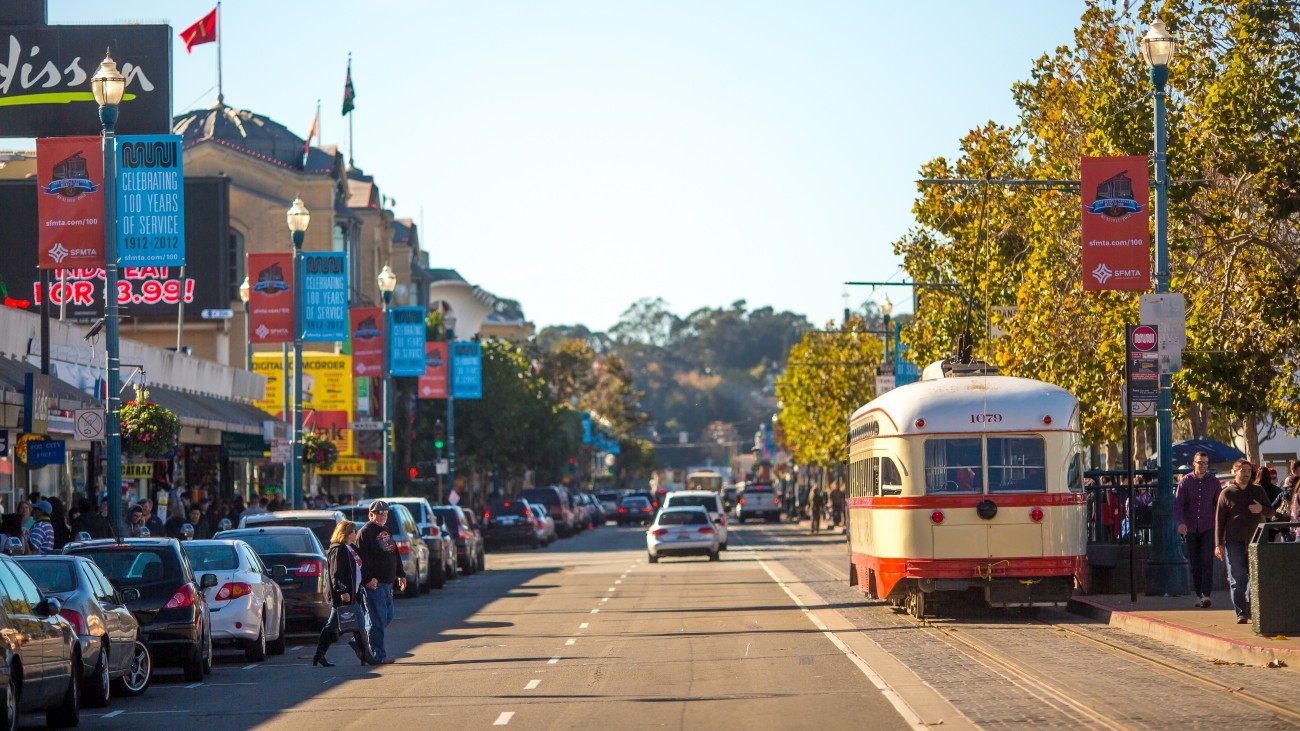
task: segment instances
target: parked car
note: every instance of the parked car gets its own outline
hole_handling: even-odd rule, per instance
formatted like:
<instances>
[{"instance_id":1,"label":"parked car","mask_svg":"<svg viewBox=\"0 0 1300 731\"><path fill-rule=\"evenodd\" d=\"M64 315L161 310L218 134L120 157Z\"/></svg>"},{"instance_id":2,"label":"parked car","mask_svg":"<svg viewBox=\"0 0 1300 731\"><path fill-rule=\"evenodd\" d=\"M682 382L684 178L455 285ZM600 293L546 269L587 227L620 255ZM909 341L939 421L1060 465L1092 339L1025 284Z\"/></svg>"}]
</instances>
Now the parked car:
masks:
<instances>
[{"instance_id":1,"label":"parked car","mask_svg":"<svg viewBox=\"0 0 1300 731\"><path fill-rule=\"evenodd\" d=\"M482 548L479 542L479 535L468 527L464 512L460 507L449 505L434 505L433 509L440 522L445 525L455 541L460 572L466 574L474 574L480 567L480 562L483 555Z\"/></svg>"},{"instance_id":2,"label":"parked car","mask_svg":"<svg viewBox=\"0 0 1300 731\"><path fill-rule=\"evenodd\" d=\"M154 668L180 665L188 682L199 682L212 668L212 640L210 615L204 590L216 585L217 577L210 573L196 576L178 540L169 538L127 538L119 540L107 539L71 543L63 548L64 554L84 556L92 560L119 592L134 588L140 596L126 602L139 625L139 634L145 638Z\"/></svg>"},{"instance_id":3,"label":"parked car","mask_svg":"<svg viewBox=\"0 0 1300 731\"><path fill-rule=\"evenodd\" d=\"M630 496L622 499L616 515L616 522L621 526L631 523L649 524L653 518L653 513L649 499L642 496Z\"/></svg>"},{"instance_id":4,"label":"parked car","mask_svg":"<svg viewBox=\"0 0 1300 731\"><path fill-rule=\"evenodd\" d=\"M662 556L707 555L712 562L720 559L718 533L705 508L698 506L684 507L664 507L646 533L648 560L655 564Z\"/></svg>"},{"instance_id":5,"label":"parked car","mask_svg":"<svg viewBox=\"0 0 1300 731\"><path fill-rule=\"evenodd\" d=\"M436 515L427 498L406 496L384 499L391 505L403 505L409 510L416 523L418 534L429 549L430 557L430 587L440 589L448 578L457 578L457 560L453 541L444 534L437 524ZM371 500L362 500L361 506L368 506Z\"/></svg>"},{"instance_id":6,"label":"parked car","mask_svg":"<svg viewBox=\"0 0 1300 731\"><path fill-rule=\"evenodd\" d=\"M483 526L476 513L473 509L467 508L462 508L462 512L466 519L466 526L469 531L473 533L477 543L477 556L476 571L482 571L486 569L485 559L486 547L486 543L483 536Z\"/></svg>"},{"instance_id":7,"label":"parked car","mask_svg":"<svg viewBox=\"0 0 1300 731\"><path fill-rule=\"evenodd\" d=\"M493 500L485 512L484 539L488 546L496 546L516 544L528 545L535 549L540 548L542 544L541 536L537 528L538 521L528 503L519 499Z\"/></svg>"},{"instance_id":8,"label":"parked car","mask_svg":"<svg viewBox=\"0 0 1300 731\"><path fill-rule=\"evenodd\" d=\"M242 517L237 528L280 526L298 526L311 528L321 546L328 547L333 532L337 523L347 519L340 510L334 509L326 510L288 510Z\"/></svg>"},{"instance_id":9,"label":"parked car","mask_svg":"<svg viewBox=\"0 0 1300 731\"><path fill-rule=\"evenodd\" d=\"M528 505L535 519L537 535L543 546L548 546L558 539L554 521L544 506L534 503L529 502Z\"/></svg>"},{"instance_id":10,"label":"parked car","mask_svg":"<svg viewBox=\"0 0 1300 731\"><path fill-rule=\"evenodd\" d=\"M603 525L606 521L606 515L600 502L590 493L581 492L576 494L575 498L583 503L585 507L587 515L587 520L585 525L590 528L594 528Z\"/></svg>"},{"instance_id":11,"label":"parked car","mask_svg":"<svg viewBox=\"0 0 1300 731\"><path fill-rule=\"evenodd\" d=\"M769 521L776 521L780 519L782 509L780 499L773 486L767 485L745 485L738 499L737 516L738 522L743 523L749 519L763 518Z\"/></svg>"},{"instance_id":12,"label":"parked car","mask_svg":"<svg viewBox=\"0 0 1300 731\"><path fill-rule=\"evenodd\" d=\"M214 643L234 644L242 648L249 662L262 662L267 656L283 654L286 648L286 621L283 595L279 582L287 576L287 568L280 563L268 568L249 544L241 540L210 539L183 542L183 548L195 571L201 574L210 572L217 576L217 584L205 590L212 621L212 634Z\"/></svg>"},{"instance_id":13,"label":"parked car","mask_svg":"<svg viewBox=\"0 0 1300 731\"><path fill-rule=\"evenodd\" d=\"M606 491L593 494L597 501L601 504L606 520L613 520L617 511L618 506L623 494L618 491Z\"/></svg>"},{"instance_id":14,"label":"parked car","mask_svg":"<svg viewBox=\"0 0 1300 731\"><path fill-rule=\"evenodd\" d=\"M287 624L305 626L315 631L323 627L331 612L328 591L328 579L325 575L326 555L312 528L297 526L259 526L218 532L213 539L240 540L251 546L264 565L282 565L286 567L285 576L278 580L282 594Z\"/></svg>"},{"instance_id":15,"label":"parked car","mask_svg":"<svg viewBox=\"0 0 1300 731\"><path fill-rule=\"evenodd\" d=\"M727 516L719 494L712 491L685 490L668 493L664 504L664 508L697 506L705 508L718 533L721 550L726 550L728 537Z\"/></svg>"},{"instance_id":16,"label":"parked car","mask_svg":"<svg viewBox=\"0 0 1300 731\"><path fill-rule=\"evenodd\" d=\"M18 714L44 710L49 727L73 727L79 724L81 694L80 689L83 672L78 638L71 624L61 616L62 604L57 598L44 596L34 581L11 557L3 556L0 560L0 625L0 651L4 664L0 671L0 681L4 682L3 719L5 729L18 729ZM31 672L31 668L43 668L46 672Z\"/></svg>"},{"instance_id":17,"label":"parked car","mask_svg":"<svg viewBox=\"0 0 1300 731\"><path fill-rule=\"evenodd\" d=\"M572 514L572 533L576 534L586 530L590 527L591 519L586 503L578 497L578 493L570 492L568 495L569 507Z\"/></svg>"},{"instance_id":18,"label":"parked car","mask_svg":"<svg viewBox=\"0 0 1300 731\"><path fill-rule=\"evenodd\" d=\"M529 488L522 491L521 497L531 503L539 504L544 506L554 521L558 537L568 537L575 532L575 520L571 505L567 488L559 486Z\"/></svg>"},{"instance_id":19,"label":"parked car","mask_svg":"<svg viewBox=\"0 0 1300 731\"><path fill-rule=\"evenodd\" d=\"M394 542L402 562L407 581L404 597L414 597L429 590L431 578L431 556L428 548L421 538L412 515L405 505L394 503L390 505L389 517L385 527ZM349 506L338 509L346 514L361 528L369 521L369 511L367 506Z\"/></svg>"},{"instance_id":20,"label":"parked car","mask_svg":"<svg viewBox=\"0 0 1300 731\"><path fill-rule=\"evenodd\" d=\"M146 692L151 679L152 663L147 646L138 636L138 623L126 603L139 598L137 589L116 590L94 562L83 556L49 555L20 557L15 560L28 574L46 597L57 598L62 605L59 615L69 622L78 637L79 655L84 674L81 683L82 704L88 707L106 706L114 689L122 695L136 696Z\"/></svg>"}]
</instances>

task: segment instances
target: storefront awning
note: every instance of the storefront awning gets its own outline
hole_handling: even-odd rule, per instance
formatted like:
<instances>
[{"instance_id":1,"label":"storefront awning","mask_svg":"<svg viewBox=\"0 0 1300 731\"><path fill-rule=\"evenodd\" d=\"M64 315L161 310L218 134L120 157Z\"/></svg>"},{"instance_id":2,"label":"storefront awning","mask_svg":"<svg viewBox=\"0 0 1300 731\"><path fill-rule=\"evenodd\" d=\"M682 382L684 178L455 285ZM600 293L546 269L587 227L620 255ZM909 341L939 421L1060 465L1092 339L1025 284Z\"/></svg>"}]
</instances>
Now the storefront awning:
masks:
<instances>
[{"instance_id":1,"label":"storefront awning","mask_svg":"<svg viewBox=\"0 0 1300 731\"><path fill-rule=\"evenodd\" d=\"M27 362L0 356L0 399L3 403L21 406L24 401L24 388L26 373L40 374L40 368ZM49 388L57 403L53 408L68 410L103 406L99 402L76 387L52 376L49 380Z\"/></svg>"},{"instance_id":2,"label":"storefront awning","mask_svg":"<svg viewBox=\"0 0 1300 731\"><path fill-rule=\"evenodd\" d=\"M150 399L176 413L182 425L243 434L262 434L265 421L276 421L275 417L251 405L203 394L185 392L151 384L148 388Z\"/></svg>"}]
</instances>

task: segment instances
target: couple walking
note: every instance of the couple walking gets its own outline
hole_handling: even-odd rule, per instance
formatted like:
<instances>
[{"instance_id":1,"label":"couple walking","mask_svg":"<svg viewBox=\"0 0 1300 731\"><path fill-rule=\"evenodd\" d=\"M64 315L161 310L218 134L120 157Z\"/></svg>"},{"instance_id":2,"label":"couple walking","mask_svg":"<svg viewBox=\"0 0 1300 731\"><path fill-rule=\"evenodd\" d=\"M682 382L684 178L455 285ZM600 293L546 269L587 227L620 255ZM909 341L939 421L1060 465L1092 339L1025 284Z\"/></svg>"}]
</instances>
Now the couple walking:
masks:
<instances>
[{"instance_id":1,"label":"couple walking","mask_svg":"<svg viewBox=\"0 0 1300 731\"><path fill-rule=\"evenodd\" d=\"M393 586L404 591L406 579L396 545L386 527L390 508L385 501L379 500L370 505L369 520L359 531L351 521L340 522L333 533L327 559L327 576L330 583L330 599L333 609L320 637L313 663L326 667L334 666L325 657L327 650L339 637L339 608L361 605L365 614L365 633L357 626L348 642L363 665L391 664L395 661L386 652L384 641L385 628L393 618Z\"/></svg>"}]
</instances>

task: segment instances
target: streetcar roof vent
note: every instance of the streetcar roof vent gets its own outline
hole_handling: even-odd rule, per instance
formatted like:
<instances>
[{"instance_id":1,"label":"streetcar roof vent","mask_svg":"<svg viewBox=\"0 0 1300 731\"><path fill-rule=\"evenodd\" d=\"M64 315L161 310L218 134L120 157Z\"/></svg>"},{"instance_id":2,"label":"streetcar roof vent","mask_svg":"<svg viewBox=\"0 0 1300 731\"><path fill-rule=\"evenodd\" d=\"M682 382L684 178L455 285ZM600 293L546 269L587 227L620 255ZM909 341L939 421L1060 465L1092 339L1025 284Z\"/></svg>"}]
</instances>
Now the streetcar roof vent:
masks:
<instances>
[{"instance_id":1,"label":"streetcar roof vent","mask_svg":"<svg viewBox=\"0 0 1300 731\"><path fill-rule=\"evenodd\" d=\"M998 366L981 361L975 361L965 364L954 361L937 361L926 367L922 375L922 380L935 380L952 377L987 376L994 376L999 375Z\"/></svg>"}]
</instances>

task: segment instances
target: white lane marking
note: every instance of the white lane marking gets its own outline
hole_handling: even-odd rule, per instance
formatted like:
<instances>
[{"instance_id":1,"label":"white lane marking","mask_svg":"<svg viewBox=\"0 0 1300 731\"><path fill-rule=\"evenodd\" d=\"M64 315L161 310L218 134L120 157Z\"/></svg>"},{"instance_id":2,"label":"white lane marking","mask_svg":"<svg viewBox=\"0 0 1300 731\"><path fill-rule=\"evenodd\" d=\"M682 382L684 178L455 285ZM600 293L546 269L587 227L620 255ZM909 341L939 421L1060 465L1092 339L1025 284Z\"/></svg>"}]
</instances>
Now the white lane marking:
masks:
<instances>
[{"instance_id":1,"label":"white lane marking","mask_svg":"<svg viewBox=\"0 0 1300 731\"><path fill-rule=\"evenodd\" d=\"M253 663L243 667L240 669L247 670L252 669L259 666L258 665L257 663Z\"/></svg>"},{"instance_id":2,"label":"white lane marking","mask_svg":"<svg viewBox=\"0 0 1300 731\"><path fill-rule=\"evenodd\" d=\"M291 646L293 647L288 647L287 650L291 652L296 651L302 649L302 646Z\"/></svg>"},{"instance_id":3,"label":"white lane marking","mask_svg":"<svg viewBox=\"0 0 1300 731\"><path fill-rule=\"evenodd\" d=\"M585 622L580 624L580 629L586 629L589 627L589 623Z\"/></svg>"},{"instance_id":4,"label":"white lane marking","mask_svg":"<svg viewBox=\"0 0 1300 731\"><path fill-rule=\"evenodd\" d=\"M541 680L539 679L533 679L525 686L524 690L532 690L537 688L540 684Z\"/></svg>"},{"instance_id":5,"label":"white lane marking","mask_svg":"<svg viewBox=\"0 0 1300 731\"><path fill-rule=\"evenodd\" d=\"M601 599L601 602L607 602L609 598L607 597L605 597Z\"/></svg>"},{"instance_id":6,"label":"white lane marking","mask_svg":"<svg viewBox=\"0 0 1300 731\"><path fill-rule=\"evenodd\" d=\"M599 611L599 609L594 609L589 612L592 614L597 614Z\"/></svg>"},{"instance_id":7,"label":"white lane marking","mask_svg":"<svg viewBox=\"0 0 1300 731\"><path fill-rule=\"evenodd\" d=\"M561 656L555 656L550 659L547 662L548 665L556 665L561 658Z\"/></svg>"},{"instance_id":8,"label":"white lane marking","mask_svg":"<svg viewBox=\"0 0 1300 731\"><path fill-rule=\"evenodd\" d=\"M189 685L184 686L184 688L189 689L193 689L199 687L204 684L201 682L196 682L198 683L193 683Z\"/></svg>"},{"instance_id":9,"label":"white lane marking","mask_svg":"<svg viewBox=\"0 0 1300 731\"><path fill-rule=\"evenodd\" d=\"M613 592L615 592L617 588L611 587L606 591Z\"/></svg>"},{"instance_id":10,"label":"white lane marking","mask_svg":"<svg viewBox=\"0 0 1300 731\"><path fill-rule=\"evenodd\" d=\"M749 655L750 647L752 646L748 642L746 648L745 652L744 657L748 657Z\"/></svg>"},{"instance_id":11,"label":"white lane marking","mask_svg":"<svg viewBox=\"0 0 1300 731\"><path fill-rule=\"evenodd\" d=\"M503 726L507 725L515 714L514 712L502 712L493 724L497 726Z\"/></svg>"},{"instance_id":12,"label":"white lane marking","mask_svg":"<svg viewBox=\"0 0 1300 731\"><path fill-rule=\"evenodd\" d=\"M758 563L774 582L782 589L829 641L847 657L870 681L902 716L908 725L920 729L926 725L906 701L875 672L861 657L845 644L832 632L826 626L772 570L761 558Z\"/></svg>"},{"instance_id":13,"label":"white lane marking","mask_svg":"<svg viewBox=\"0 0 1300 731\"><path fill-rule=\"evenodd\" d=\"M621 584L622 583L622 579L621 578L613 582L617 585Z\"/></svg>"},{"instance_id":14,"label":"white lane marking","mask_svg":"<svg viewBox=\"0 0 1300 731\"><path fill-rule=\"evenodd\" d=\"M115 717L123 713L123 710L116 710L103 715L102 718L106 719Z\"/></svg>"},{"instance_id":15,"label":"white lane marking","mask_svg":"<svg viewBox=\"0 0 1300 731\"><path fill-rule=\"evenodd\" d=\"M571 646L575 644L576 643L576 639L572 638L566 640L565 645L567 646Z\"/></svg>"}]
</instances>

